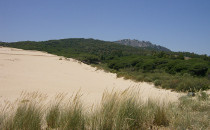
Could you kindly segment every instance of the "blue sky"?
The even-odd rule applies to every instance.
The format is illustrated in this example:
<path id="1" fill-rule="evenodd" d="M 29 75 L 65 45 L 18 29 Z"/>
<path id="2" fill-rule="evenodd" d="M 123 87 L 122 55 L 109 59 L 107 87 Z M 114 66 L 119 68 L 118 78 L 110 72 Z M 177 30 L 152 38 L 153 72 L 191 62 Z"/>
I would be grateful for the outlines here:
<path id="1" fill-rule="evenodd" d="M 155 44 L 164 46 L 174 51 L 186 51 L 210 55 L 210 0 L 0 0 L 0 41 L 10 42 L 30 40 L 37 41 L 66 38 L 91 38 L 109 41 L 113 41 L 126 38 L 150 41 Z"/>

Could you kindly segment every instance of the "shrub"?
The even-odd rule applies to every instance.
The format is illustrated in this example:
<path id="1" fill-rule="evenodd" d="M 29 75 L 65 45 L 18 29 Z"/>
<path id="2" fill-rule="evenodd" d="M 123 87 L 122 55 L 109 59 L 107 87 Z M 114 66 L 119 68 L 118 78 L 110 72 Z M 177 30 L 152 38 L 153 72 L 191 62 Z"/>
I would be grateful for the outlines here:
<path id="1" fill-rule="evenodd" d="M 192 78 L 188 77 L 190 78 L 183 78 L 182 80 L 177 87 L 176 90 L 181 91 L 189 91 L 189 90 L 194 92 L 197 91 L 201 90 L 205 90 L 209 89 L 208 83 L 210 83 L 206 80 L 202 80 L 199 78 L 194 78 L 190 77 Z"/>
<path id="2" fill-rule="evenodd" d="M 145 79 L 144 75 L 138 75 L 136 78 L 137 81 L 144 81 L 144 77 Z"/>
<path id="3" fill-rule="evenodd" d="M 176 89 L 177 91 L 177 87 L 180 82 L 180 80 L 178 79 L 173 79 L 173 78 L 167 81 L 165 81 L 162 83 L 162 87 L 168 89 Z"/>
<path id="4" fill-rule="evenodd" d="M 200 76 L 205 76 L 208 70 L 208 65 L 200 63 L 196 63 L 198 64 L 194 64 L 191 68 L 190 70 L 193 75 Z"/>
<path id="5" fill-rule="evenodd" d="M 162 80 L 155 80 L 154 83 L 155 86 L 160 86 L 162 82 L 160 81 Z"/>
<path id="6" fill-rule="evenodd" d="M 199 100 L 204 101 L 204 100 L 208 100 L 209 96 L 206 92 L 202 91 L 200 91 L 197 95 Z"/>
<path id="7" fill-rule="evenodd" d="M 154 70 L 155 68 L 155 63 L 154 65 L 153 61 L 149 61 L 145 62 L 142 66 L 143 70 L 148 71 Z"/>
<path id="8" fill-rule="evenodd" d="M 146 82 L 152 82 L 152 79 L 149 77 L 145 77 L 144 80 Z"/>

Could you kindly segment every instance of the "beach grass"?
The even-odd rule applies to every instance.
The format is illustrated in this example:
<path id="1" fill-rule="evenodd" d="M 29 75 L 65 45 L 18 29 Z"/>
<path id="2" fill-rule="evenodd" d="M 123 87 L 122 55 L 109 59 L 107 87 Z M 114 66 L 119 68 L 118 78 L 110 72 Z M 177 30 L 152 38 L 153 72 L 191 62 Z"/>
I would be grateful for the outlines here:
<path id="1" fill-rule="evenodd" d="M 197 92 L 194 97 L 188 96 L 183 96 L 176 102 L 171 102 L 167 103 L 152 99 L 142 99 L 139 95 L 139 91 L 132 89 L 127 89 L 123 91 L 110 91 L 112 92 L 105 91 L 99 104 L 89 107 L 85 106 L 81 99 L 82 95 L 79 91 L 70 98 L 66 98 L 63 94 L 58 95 L 51 101 L 47 100 L 46 96 L 37 92 L 33 93 L 25 93 L 17 100 L 9 105 L 1 106 L 1 110 L 0 117 L 0 130 L 17 130 L 21 129 L 25 130 L 54 129 L 62 130 L 85 129 L 109 130 L 122 129 L 122 130 L 129 129 L 210 129 L 210 100 L 209 95 L 205 92 Z"/>

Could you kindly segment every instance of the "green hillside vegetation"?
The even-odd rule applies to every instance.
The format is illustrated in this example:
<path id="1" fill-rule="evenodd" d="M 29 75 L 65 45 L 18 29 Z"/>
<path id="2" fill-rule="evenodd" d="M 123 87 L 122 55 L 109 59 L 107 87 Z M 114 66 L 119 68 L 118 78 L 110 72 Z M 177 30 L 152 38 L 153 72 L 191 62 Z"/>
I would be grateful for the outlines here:
<path id="1" fill-rule="evenodd" d="M 161 86 L 162 88 L 171 89 L 178 91 L 189 91 L 206 90 L 210 88 L 210 57 L 206 55 L 198 55 L 193 53 L 185 52 L 168 52 L 156 51 L 151 49 L 139 48 L 132 47 L 130 46 L 120 45 L 116 43 L 103 41 L 99 40 L 78 38 L 69 39 L 53 40 L 36 42 L 34 41 L 28 41 L 9 43 L 0 43 L 1 46 L 19 48 L 27 50 L 34 50 L 43 51 L 60 56 L 76 59 L 84 63 L 93 65 L 93 66 L 104 69 L 111 72 L 117 73 L 117 77 L 123 77 L 126 79 L 131 79 L 136 81 L 140 81 L 153 82 L 157 86 Z"/>

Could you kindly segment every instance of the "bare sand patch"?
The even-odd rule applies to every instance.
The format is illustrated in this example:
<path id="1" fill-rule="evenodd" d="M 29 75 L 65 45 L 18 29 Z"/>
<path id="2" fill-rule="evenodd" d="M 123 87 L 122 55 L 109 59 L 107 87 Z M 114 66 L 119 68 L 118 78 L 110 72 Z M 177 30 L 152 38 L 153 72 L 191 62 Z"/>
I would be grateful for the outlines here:
<path id="1" fill-rule="evenodd" d="M 42 93 L 46 93 L 49 97 L 54 96 L 59 93 L 68 93 L 69 96 L 75 93 L 80 90 L 83 95 L 83 99 L 85 103 L 95 103 L 101 100 L 102 94 L 106 88 L 106 90 L 110 91 L 113 89 L 118 90 L 124 90 L 130 87 L 134 87 L 140 91 L 142 98 L 151 98 L 166 101 L 176 101 L 182 94 L 174 92 L 167 90 L 159 89 L 155 88 L 153 84 L 149 84 L 144 82 L 137 83 L 130 80 L 125 80 L 122 78 L 117 78 L 116 74 L 104 72 L 103 70 L 98 70 L 90 66 L 79 62 L 73 59 L 68 58 L 68 59 L 43 52 L 35 51 L 24 50 L 12 48 L 8 48 L 2 47 L 0 50 L 0 95 L 1 99 L 7 99 L 11 100 L 15 99 L 19 96 L 22 91 L 32 92 L 34 91 L 38 91 Z"/>

